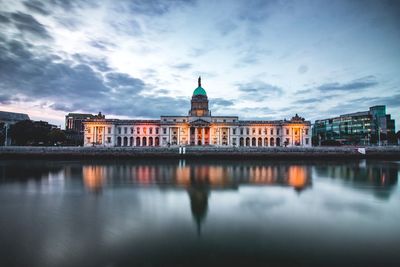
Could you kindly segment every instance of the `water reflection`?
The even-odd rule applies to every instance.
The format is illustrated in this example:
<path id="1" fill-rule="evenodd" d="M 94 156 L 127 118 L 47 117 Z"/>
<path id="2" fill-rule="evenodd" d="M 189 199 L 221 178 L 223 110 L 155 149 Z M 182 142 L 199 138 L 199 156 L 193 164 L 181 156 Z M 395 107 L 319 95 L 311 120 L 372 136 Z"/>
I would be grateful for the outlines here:
<path id="1" fill-rule="evenodd" d="M 399 164 L 395 162 L 375 161 L 368 161 L 364 160 L 362 161 L 348 162 L 345 164 L 328 164 L 324 162 L 315 166 L 316 175 L 319 177 L 325 177 L 333 179 L 338 179 L 344 182 L 348 186 L 352 186 L 354 189 L 372 192 L 377 197 L 384 199 L 388 199 L 391 195 L 398 181 Z"/>
<path id="2" fill-rule="evenodd" d="M 229 266 L 295 266 L 399 266 L 398 249 L 400 245 L 398 207 L 400 203 L 398 184 L 399 163 L 379 161 L 307 161 L 303 162 L 277 161 L 202 161 L 155 160 L 151 161 L 93 161 L 89 162 L 69 161 L 0 161 L 0 236 L 0 266 L 193 266 L 216 265 Z"/>
<path id="3" fill-rule="evenodd" d="M 230 165 L 192 164 L 186 164 L 186 160 L 181 160 L 175 165 L 161 166 L 154 164 L 128 165 L 83 165 L 82 172 L 84 184 L 88 191 L 96 193 L 100 193 L 105 186 L 120 186 L 124 185 L 139 186 L 146 186 L 155 185 L 161 187 L 174 187 L 184 189 L 188 192 L 192 214 L 197 226 L 197 230 L 199 235 L 201 234 L 201 225 L 206 218 L 208 206 L 208 199 L 212 190 L 236 190 L 242 185 L 270 185 L 287 186 L 291 187 L 298 192 L 300 192 L 311 185 L 311 167 L 299 165 L 244 165 L 240 166 Z"/>

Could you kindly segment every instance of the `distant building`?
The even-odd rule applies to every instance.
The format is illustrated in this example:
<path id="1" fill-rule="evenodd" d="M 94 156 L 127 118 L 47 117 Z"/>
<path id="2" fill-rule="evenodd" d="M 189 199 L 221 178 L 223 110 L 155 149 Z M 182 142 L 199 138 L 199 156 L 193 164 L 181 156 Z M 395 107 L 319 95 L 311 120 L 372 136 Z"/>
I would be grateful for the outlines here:
<path id="1" fill-rule="evenodd" d="M 91 114 L 77 113 L 70 113 L 65 116 L 65 129 L 68 131 L 74 131 L 78 133 L 82 133 L 83 135 L 84 130 L 84 126 L 82 122 L 87 119 L 91 119 L 95 117 L 95 116 Z"/>
<path id="2" fill-rule="evenodd" d="M 69 145 L 83 145 L 84 139 L 84 123 L 82 123 L 86 120 L 95 119 L 103 119 L 106 117 L 100 113 L 98 115 L 96 115 L 85 113 L 70 113 L 65 116 L 65 126 L 66 144 Z"/>
<path id="3" fill-rule="evenodd" d="M 386 106 L 383 105 L 370 107 L 368 111 L 364 111 L 341 115 L 337 117 L 319 120 L 316 120 L 313 129 L 313 139 L 318 143 L 322 143 L 327 140 L 334 140 L 344 144 L 360 144 L 365 145 L 382 143 L 381 144 L 391 143 L 391 137 L 395 135 L 395 120 L 391 119 L 391 115 L 386 113 Z"/>
<path id="4" fill-rule="evenodd" d="M 239 120 L 238 116 L 213 116 L 210 111 L 208 98 L 205 90 L 201 86 L 201 79 L 199 78 L 197 87 L 194 91 L 191 100 L 191 108 L 186 116 L 161 116 L 159 120 L 129 120 L 107 119 L 101 117 L 85 120 L 84 146 L 166 146 L 191 145 L 202 146 L 206 145 L 227 146 L 268 147 L 285 146 L 311 146 L 311 123 L 297 114 L 289 120 L 273 120 L 269 121 L 251 120 Z"/>
<path id="5" fill-rule="evenodd" d="M 30 120 L 29 116 L 27 114 L 21 113 L 8 112 L 4 111 L 0 111 L 0 141 L 1 139 L 0 145 L 9 145 L 11 144 L 11 140 L 9 135 L 8 134 L 8 130 L 10 127 L 10 125 L 12 125 L 20 121 L 29 120 Z"/>

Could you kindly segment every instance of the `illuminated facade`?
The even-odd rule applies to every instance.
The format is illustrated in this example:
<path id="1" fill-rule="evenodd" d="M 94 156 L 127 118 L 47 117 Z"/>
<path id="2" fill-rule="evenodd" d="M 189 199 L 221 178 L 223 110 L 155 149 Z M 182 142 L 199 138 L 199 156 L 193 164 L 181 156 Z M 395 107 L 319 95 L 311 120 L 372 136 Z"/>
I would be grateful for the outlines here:
<path id="1" fill-rule="evenodd" d="M 118 146 L 181 146 L 192 145 L 205 146 L 209 145 L 218 146 L 238 146 L 265 147 L 288 146 L 311 146 L 311 123 L 300 117 L 296 114 L 291 120 L 261 121 L 249 121 L 241 120 L 236 116 L 212 116 L 208 106 L 208 98 L 206 92 L 201 85 L 201 80 L 199 76 L 198 87 L 194 90 L 191 102 L 191 108 L 186 116 L 161 116 L 159 120 L 127 120 L 96 118 L 85 121 L 84 146 L 107 146 L 111 147 Z"/>

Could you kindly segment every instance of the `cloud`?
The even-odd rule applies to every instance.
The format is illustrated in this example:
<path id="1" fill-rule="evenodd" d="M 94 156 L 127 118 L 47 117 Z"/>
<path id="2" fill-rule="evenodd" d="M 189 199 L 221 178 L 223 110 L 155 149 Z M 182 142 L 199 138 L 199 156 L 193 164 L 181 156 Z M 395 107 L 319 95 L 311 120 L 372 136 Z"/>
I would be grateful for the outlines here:
<path id="1" fill-rule="evenodd" d="M 369 75 L 370 76 L 363 77 L 352 81 L 347 83 L 329 83 L 323 84 L 317 87 L 318 90 L 322 92 L 339 91 L 359 91 L 378 85 L 378 83 L 376 80 L 375 76 Z"/>
<path id="2" fill-rule="evenodd" d="M 298 71 L 299 74 L 305 74 L 308 70 L 308 66 L 304 65 L 300 65 L 302 66 L 299 66 Z"/>
<path id="3" fill-rule="evenodd" d="M 50 39 L 52 38 L 46 29 L 45 26 L 40 23 L 31 15 L 20 12 L 15 12 L 17 13 L 11 13 L 11 19 L 13 20 L 14 24 L 21 32 L 25 33 L 29 33 L 37 37 L 43 38 L 46 39 Z"/>
<path id="4" fill-rule="evenodd" d="M 258 81 L 253 81 L 255 82 L 245 83 L 237 83 L 236 85 L 238 90 L 243 94 L 246 99 L 248 99 L 256 101 L 265 101 L 265 99 L 270 98 L 277 98 L 283 95 L 283 89 L 277 86 L 269 84 L 264 82 Z"/>
<path id="5" fill-rule="evenodd" d="M 179 8 L 183 7 L 187 5 L 193 5 L 196 1 L 188 0 L 171 0 L 167 1 L 159 0 L 137 0 L 133 1 L 119 1 L 116 7 L 116 10 L 128 10 L 133 13 L 146 16 L 160 16 L 165 14 L 169 12 L 174 8 Z"/>
<path id="6" fill-rule="evenodd" d="M 191 68 L 192 66 L 192 64 L 190 63 L 181 63 L 177 64 L 171 65 L 171 67 L 179 70 L 186 70 Z"/>
<path id="7" fill-rule="evenodd" d="M 165 113 L 181 115 L 186 114 L 189 107 L 189 99 L 174 98 L 165 96 L 144 96 L 139 94 L 145 89 L 150 88 L 144 81 L 121 72 L 113 71 L 103 74 L 88 64 L 82 63 L 75 64 L 77 59 L 91 61 L 84 57 L 75 55 L 74 60 L 56 62 L 52 60 L 61 58 L 56 55 L 46 54 L 41 54 L 31 45 L 15 40 L 0 39 L 0 87 L 8 89 L 0 98 L 1 103 L 10 103 L 16 94 L 22 95 L 26 101 L 34 101 L 40 99 L 44 106 L 48 106 L 53 109 L 68 112 L 78 111 L 93 112 L 102 111 L 106 114 L 124 115 L 129 116 L 157 117 Z"/>
<path id="8" fill-rule="evenodd" d="M 226 107 L 233 106 L 234 104 L 235 103 L 231 100 L 228 100 L 220 98 L 213 98 L 209 99 L 209 101 L 213 110 L 213 108 Z"/>
<path id="9" fill-rule="evenodd" d="M 31 11 L 38 13 L 42 15 L 49 15 L 50 13 L 50 12 L 42 2 L 34 0 L 30 0 L 28 1 L 24 1 L 23 4 Z"/>
<path id="10" fill-rule="evenodd" d="M 6 13 L 2 12 L 0 12 L 0 23 L 4 24 L 8 23 L 6 24 L 10 23 L 10 20 Z"/>

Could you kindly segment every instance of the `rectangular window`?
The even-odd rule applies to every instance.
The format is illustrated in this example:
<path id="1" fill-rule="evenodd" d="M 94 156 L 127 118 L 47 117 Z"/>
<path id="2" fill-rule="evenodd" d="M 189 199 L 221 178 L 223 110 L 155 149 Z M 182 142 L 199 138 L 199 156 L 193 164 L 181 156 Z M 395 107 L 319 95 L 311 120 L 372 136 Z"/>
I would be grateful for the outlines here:
<path id="1" fill-rule="evenodd" d="M 152 134 L 152 132 L 153 128 L 149 128 L 149 133 Z"/>
<path id="2" fill-rule="evenodd" d="M 307 138 L 305 140 L 307 146 L 309 143 L 309 138 Z"/>
<path id="3" fill-rule="evenodd" d="M 163 134 L 167 134 L 167 129 L 165 128 L 163 128 Z"/>
<path id="4" fill-rule="evenodd" d="M 247 135 L 249 135 L 250 129 L 248 127 L 246 130 Z"/>
<path id="5" fill-rule="evenodd" d="M 111 143 L 111 137 L 107 137 L 107 143 Z"/>
<path id="6" fill-rule="evenodd" d="M 224 119 L 223 122 L 226 122 L 226 119 Z"/>
<path id="7" fill-rule="evenodd" d="M 91 128 L 89 126 L 87 130 L 88 134 L 92 133 L 91 132 Z"/>
<path id="8" fill-rule="evenodd" d="M 132 126 L 130 129 L 131 134 L 135 133 L 134 132 L 134 130 Z"/>
<path id="9" fill-rule="evenodd" d="M 259 128 L 258 134 L 261 135 L 261 129 Z"/>
<path id="10" fill-rule="evenodd" d="M 286 134 L 289 135 L 289 129 L 286 129 Z"/>
<path id="11" fill-rule="evenodd" d="M 271 136 L 272 134 L 273 136 L 273 132 L 274 132 L 272 128 L 270 131 Z"/>
<path id="12" fill-rule="evenodd" d="M 233 135 L 236 135 L 236 129 L 233 129 Z"/>
<path id="13" fill-rule="evenodd" d="M 140 134 L 140 127 L 135 128 L 137 129 L 137 134 Z"/>
<path id="14" fill-rule="evenodd" d="M 281 134 L 280 133 L 280 129 L 277 129 L 277 135 Z"/>
<path id="15" fill-rule="evenodd" d="M 307 128 L 305 131 L 306 135 L 308 135 L 309 131 Z"/>
<path id="16" fill-rule="evenodd" d="M 124 127 L 124 134 L 127 134 L 127 127 Z"/>
<path id="17" fill-rule="evenodd" d="M 118 127 L 118 134 L 121 134 L 121 127 Z"/>
<path id="18" fill-rule="evenodd" d="M 252 130 L 253 135 L 254 133 L 255 135 L 256 130 L 254 127 Z"/>
<path id="19" fill-rule="evenodd" d="M 240 128 L 240 134 L 243 135 L 243 128 Z"/>
<path id="20" fill-rule="evenodd" d="M 108 127 L 108 134 L 111 134 L 111 127 Z"/>
<path id="21" fill-rule="evenodd" d="M 157 128 L 155 130 L 157 135 L 158 133 L 159 135 L 159 128 Z"/>

